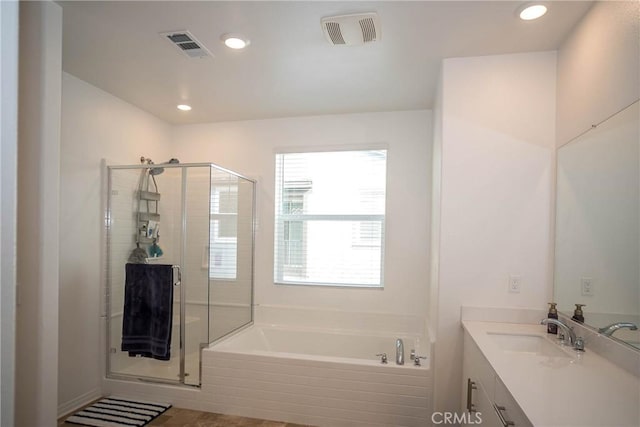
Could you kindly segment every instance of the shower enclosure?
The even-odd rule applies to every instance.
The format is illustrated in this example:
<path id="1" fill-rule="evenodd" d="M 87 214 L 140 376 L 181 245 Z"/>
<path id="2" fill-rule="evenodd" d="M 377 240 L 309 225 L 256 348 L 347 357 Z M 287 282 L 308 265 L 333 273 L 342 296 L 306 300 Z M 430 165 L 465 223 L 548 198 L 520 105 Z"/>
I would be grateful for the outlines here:
<path id="1" fill-rule="evenodd" d="M 106 255 L 106 275 L 107 377 L 199 386 L 201 379 L 201 350 L 212 342 L 252 322 L 255 196 L 255 182 L 214 164 L 178 164 L 176 158 L 165 164 L 155 164 L 141 157 L 142 165 L 107 166 Z M 131 357 L 129 352 L 121 350 L 125 304 L 125 267 L 128 262 L 173 265 L 173 311 L 169 360 L 159 360 L 148 357 Z"/>

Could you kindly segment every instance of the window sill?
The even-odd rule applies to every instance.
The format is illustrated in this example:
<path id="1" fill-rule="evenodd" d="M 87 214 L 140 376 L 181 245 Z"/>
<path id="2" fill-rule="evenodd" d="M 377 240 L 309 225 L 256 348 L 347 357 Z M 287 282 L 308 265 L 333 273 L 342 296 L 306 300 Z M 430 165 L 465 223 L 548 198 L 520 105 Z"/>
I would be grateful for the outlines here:
<path id="1" fill-rule="evenodd" d="M 299 286 L 322 287 L 345 288 L 375 289 L 384 290 L 384 284 L 377 285 L 367 284 L 345 284 L 333 283 L 311 282 L 274 281 L 274 285 L 287 286 Z"/>

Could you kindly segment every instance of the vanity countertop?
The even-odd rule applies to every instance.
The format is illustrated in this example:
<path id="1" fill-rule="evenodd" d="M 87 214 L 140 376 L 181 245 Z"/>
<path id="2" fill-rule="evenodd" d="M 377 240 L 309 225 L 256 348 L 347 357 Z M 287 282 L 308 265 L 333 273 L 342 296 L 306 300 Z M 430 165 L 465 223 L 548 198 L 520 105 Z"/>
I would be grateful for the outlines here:
<path id="1" fill-rule="evenodd" d="M 589 351 L 588 344 L 585 353 L 576 352 L 570 348 L 558 345 L 555 335 L 546 334 L 546 326 L 525 324 L 469 321 L 463 321 L 462 324 L 518 404 L 534 426 L 546 427 L 567 426 L 640 426 L 640 379 L 620 368 L 594 352 Z M 522 351 L 507 351 L 497 343 L 496 334 L 537 336 L 559 349 L 561 353 L 551 356 Z"/>

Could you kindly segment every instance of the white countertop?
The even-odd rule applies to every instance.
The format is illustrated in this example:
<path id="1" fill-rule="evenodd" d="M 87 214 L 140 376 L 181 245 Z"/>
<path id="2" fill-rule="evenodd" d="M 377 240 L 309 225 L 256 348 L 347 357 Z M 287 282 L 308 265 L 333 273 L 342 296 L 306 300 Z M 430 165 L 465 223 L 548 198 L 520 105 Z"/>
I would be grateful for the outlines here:
<path id="1" fill-rule="evenodd" d="M 463 326 L 472 338 L 533 425 L 542 427 L 571 426 L 581 427 L 586 426 L 640 426 L 640 380 L 597 354 L 589 351 L 588 344 L 585 353 L 576 352 L 567 347 L 560 347 L 570 357 L 553 357 L 521 352 L 510 352 L 500 349 L 489 333 L 538 335 L 558 346 L 556 337 L 546 333 L 546 326 L 525 324 L 467 321 L 462 321 Z"/>

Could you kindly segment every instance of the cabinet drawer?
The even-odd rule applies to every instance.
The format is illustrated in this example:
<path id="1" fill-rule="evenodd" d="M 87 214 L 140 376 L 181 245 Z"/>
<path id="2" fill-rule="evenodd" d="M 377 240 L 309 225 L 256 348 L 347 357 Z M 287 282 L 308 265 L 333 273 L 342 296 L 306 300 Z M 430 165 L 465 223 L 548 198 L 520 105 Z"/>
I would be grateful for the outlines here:
<path id="1" fill-rule="evenodd" d="M 473 376 L 473 380 L 481 383 L 488 396 L 492 401 L 494 397 L 495 377 L 494 372 L 490 364 L 482 354 L 480 350 L 468 333 L 465 332 L 464 337 L 464 343 L 463 372 L 473 373 L 469 376 Z"/>
<path id="2" fill-rule="evenodd" d="M 492 402 L 489 398 L 485 389 L 478 381 L 476 387 L 472 392 L 472 400 L 475 412 L 471 412 L 469 417 L 465 421 L 468 423 L 463 426 L 481 425 L 483 427 L 504 427 L 494 409 Z"/>
<path id="3" fill-rule="evenodd" d="M 521 427 L 533 427 L 524 413 L 508 391 L 506 387 L 496 375 L 495 382 L 495 388 L 494 407 L 496 411 L 503 420 L 502 425 L 506 426 Z"/>

